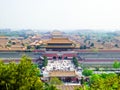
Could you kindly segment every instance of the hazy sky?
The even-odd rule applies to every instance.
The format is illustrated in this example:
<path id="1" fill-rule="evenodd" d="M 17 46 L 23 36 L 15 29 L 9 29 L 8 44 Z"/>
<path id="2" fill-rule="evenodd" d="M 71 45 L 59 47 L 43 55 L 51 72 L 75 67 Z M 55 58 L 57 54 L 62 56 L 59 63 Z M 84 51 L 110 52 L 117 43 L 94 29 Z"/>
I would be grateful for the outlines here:
<path id="1" fill-rule="evenodd" d="M 33 29 L 57 29 L 61 30 L 68 29 L 120 29 L 120 0 L 0 0 L 0 28 L 4 28 L 21 29 L 23 28 L 28 29 L 26 28 Z"/>

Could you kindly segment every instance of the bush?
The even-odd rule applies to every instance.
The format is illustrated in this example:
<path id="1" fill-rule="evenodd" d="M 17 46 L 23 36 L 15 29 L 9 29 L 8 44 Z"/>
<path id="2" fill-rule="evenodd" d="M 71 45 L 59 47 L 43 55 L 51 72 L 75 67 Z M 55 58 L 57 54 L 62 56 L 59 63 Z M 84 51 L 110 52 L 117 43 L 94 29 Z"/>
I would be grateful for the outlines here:
<path id="1" fill-rule="evenodd" d="M 84 76 L 90 76 L 94 73 L 93 72 L 92 70 L 84 69 L 82 73 Z"/>

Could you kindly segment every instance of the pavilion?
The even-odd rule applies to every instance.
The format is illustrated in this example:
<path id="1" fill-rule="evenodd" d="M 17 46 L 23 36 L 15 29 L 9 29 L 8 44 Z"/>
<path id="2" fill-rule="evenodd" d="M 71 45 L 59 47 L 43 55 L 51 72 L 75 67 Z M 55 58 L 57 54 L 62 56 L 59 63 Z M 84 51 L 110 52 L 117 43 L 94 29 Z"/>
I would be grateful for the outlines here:
<path id="1" fill-rule="evenodd" d="M 56 70 L 58 71 L 51 71 L 49 74 L 49 79 L 53 77 L 56 77 L 63 81 L 65 83 L 67 82 L 72 83 L 70 82 L 75 83 L 79 83 L 79 78 L 80 78 L 76 73 L 75 71 L 62 71 Z"/>

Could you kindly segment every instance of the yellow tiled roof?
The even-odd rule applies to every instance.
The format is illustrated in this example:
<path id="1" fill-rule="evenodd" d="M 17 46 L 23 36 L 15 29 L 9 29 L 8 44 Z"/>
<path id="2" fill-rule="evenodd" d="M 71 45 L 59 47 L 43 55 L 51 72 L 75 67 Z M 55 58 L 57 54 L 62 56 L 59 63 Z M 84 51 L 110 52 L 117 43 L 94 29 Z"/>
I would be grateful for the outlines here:
<path id="1" fill-rule="evenodd" d="M 49 76 L 52 77 L 69 77 L 67 76 L 72 77 L 73 77 L 77 76 L 75 72 L 76 71 L 53 71 L 49 73 Z"/>
<path id="2" fill-rule="evenodd" d="M 53 38 L 46 43 L 74 43 L 71 41 L 67 38 Z"/>

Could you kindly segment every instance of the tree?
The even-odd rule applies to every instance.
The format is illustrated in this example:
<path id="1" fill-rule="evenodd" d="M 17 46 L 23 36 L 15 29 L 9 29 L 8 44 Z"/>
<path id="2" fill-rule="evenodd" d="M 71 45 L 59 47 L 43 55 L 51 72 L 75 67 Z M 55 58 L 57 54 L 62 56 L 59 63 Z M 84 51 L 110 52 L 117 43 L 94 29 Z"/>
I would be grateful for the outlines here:
<path id="1" fill-rule="evenodd" d="M 56 77 L 52 77 L 50 80 L 50 84 L 53 85 L 59 85 L 63 83 L 61 82 L 63 81 L 59 80 L 60 79 Z"/>
<path id="2" fill-rule="evenodd" d="M 117 74 L 113 73 L 106 74 L 105 73 L 101 74 L 94 74 L 90 77 L 90 81 L 88 86 L 87 84 L 81 85 L 83 86 L 75 90 L 120 90 L 120 83 L 119 85 L 120 81 L 120 78 Z"/>
<path id="3" fill-rule="evenodd" d="M 34 67 L 34 65 L 29 57 L 25 56 L 24 55 L 21 59 L 20 63 L 18 64 L 17 64 L 14 62 L 10 62 L 9 64 L 5 64 L 2 62 L 0 62 L 0 89 L 3 90 L 43 90 L 43 84 L 40 79 L 38 75 L 37 75 L 39 71 L 40 70 L 36 67 Z"/>
<path id="4" fill-rule="evenodd" d="M 80 46 L 80 49 L 84 49 L 84 47 L 82 46 Z"/>
<path id="5" fill-rule="evenodd" d="M 43 65 L 43 67 L 47 66 L 48 62 L 48 60 L 46 56 L 44 56 L 43 63 L 42 67 Z"/>
<path id="6" fill-rule="evenodd" d="M 12 42 L 12 45 L 15 45 L 16 43 L 17 42 Z"/>
<path id="7" fill-rule="evenodd" d="M 44 90 L 60 90 L 58 89 L 57 89 L 55 85 L 47 84 L 49 83 L 44 83 Z"/>
<path id="8" fill-rule="evenodd" d="M 25 44 L 23 43 L 20 45 L 25 46 Z"/>
<path id="9" fill-rule="evenodd" d="M 11 47 L 11 44 L 8 44 L 5 46 L 10 47 Z"/>
<path id="10" fill-rule="evenodd" d="M 90 41 L 87 43 L 90 44 Z"/>
<path id="11" fill-rule="evenodd" d="M 41 47 L 42 46 L 39 45 L 35 46 L 35 49 L 40 49 Z"/>
<path id="12" fill-rule="evenodd" d="M 30 47 L 28 44 L 27 49 L 31 49 L 31 45 Z"/>
<path id="13" fill-rule="evenodd" d="M 119 47 L 118 44 L 113 45 L 118 48 Z"/>
<path id="14" fill-rule="evenodd" d="M 94 73 L 93 72 L 92 70 L 84 69 L 82 73 L 84 76 L 90 76 Z"/>
<path id="15" fill-rule="evenodd" d="M 9 40 L 8 43 L 11 44 L 11 40 Z"/>
<path id="16" fill-rule="evenodd" d="M 113 68 L 117 68 L 115 69 L 120 68 L 120 63 L 117 61 L 116 60 L 113 64 Z"/>
<path id="17" fill-rule="evenodd" d="M 95 70 L 98 71 L 101 69 L 99 67 L 95 67 Z"/>
<path id="18" fill-rule="evenodd" d="M 79 66 L 78 61 L 79 60 L 75 57 L 73 57 L 72 62 L 74 63 L 75 67 L 78 67 Z"/>
<path id="19" fill-rule="evenodd" d="M 90 88 L 93 90 L 119 90 L 120 89 L 119 86 L 119 82 L 120 82 L 118 77 L 117 74 L 111 73 L 109 74 L 99 74 L 101 75 L 95 74 L 91 76 L 91 81 Z"/>
<path id="20" fill-rule="evenodd" d="M 90 43 L 92 44 L 89 46 L 94 47 L 94 43 Z"/>
<path id="21" fill-rule="evenodd" d="M 83 48 L 86 49 L 86 45 L 84 45 Z"/>

